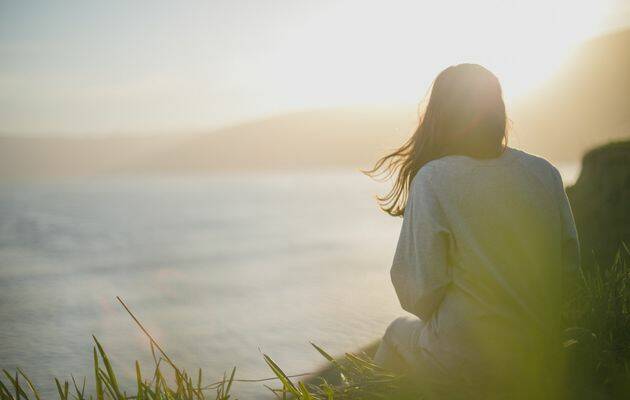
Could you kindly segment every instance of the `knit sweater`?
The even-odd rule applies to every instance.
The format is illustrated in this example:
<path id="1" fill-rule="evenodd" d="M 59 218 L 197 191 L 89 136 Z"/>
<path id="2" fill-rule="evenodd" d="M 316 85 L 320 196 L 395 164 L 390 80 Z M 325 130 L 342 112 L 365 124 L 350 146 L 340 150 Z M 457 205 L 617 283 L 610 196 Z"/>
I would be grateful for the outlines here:
<path id="1" fill-rule="evenodd" d="M 477 159 L 465 156 L 447 156 L 427 163 L 418 172 L 412 181 L 391 271 L 392 281 L 403 309 L 419 317 L 425 323 L 418 344 L 420 356 L 429 369 L 479 379 L 479 371 L 490 374 L 502 369 L 501 364 L 542 351 L 546 339 L 555 338 L 559 328 L 562 287 L 567 275 L 576 271 L 579 262 L 578 239 L 572 214 L 559 172 L 546 160 L 509 147 L 499 157 L 491 159 Z"/>

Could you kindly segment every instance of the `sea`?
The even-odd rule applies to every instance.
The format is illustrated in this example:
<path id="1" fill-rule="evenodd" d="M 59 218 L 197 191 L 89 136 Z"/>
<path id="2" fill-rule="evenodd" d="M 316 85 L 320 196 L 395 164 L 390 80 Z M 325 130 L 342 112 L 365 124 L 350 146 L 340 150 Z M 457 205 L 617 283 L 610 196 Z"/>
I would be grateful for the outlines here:
<path id="1" fill-rule="evenodd" d="M 92 354 L 95 336 L 108 353 L 123 385 L 132 388 L 135 379 L 134 360 L 139 360 L 148 376 L 153 363 L 149 340 L 115 298 L 119 295 L 177 366 L 195 375 L 200 367 L 206 383 L 214 382 L 235 366 L 237 379 L 259 379 L 274 376 L 262 357 L 266 353 L 289 374 L 313 373 L 325 363 L 310 343 L 315 343 L 334 355 L 357 351 L 380 337 L 391 320 L 403 314 L 389 279 L 389 271 L 402 219 L 389 217 L 378 209 L 375 197 L 389 188 L 352 169 L 320 171 L 212 174 L 195 176 L 118 176 L 0 183 L 0 367 L 13 372 L 20 367 L 49 398 L 57 392 L 52 378 L 86 380 L 88 389 L 93 381 Z M 237 382 L 232 390 L 239 399 L 263 399 L 274 397 L 262 383 Z M 574 181 L 580 169 L 576 164 L 559 165 L 566 184 Z"/>

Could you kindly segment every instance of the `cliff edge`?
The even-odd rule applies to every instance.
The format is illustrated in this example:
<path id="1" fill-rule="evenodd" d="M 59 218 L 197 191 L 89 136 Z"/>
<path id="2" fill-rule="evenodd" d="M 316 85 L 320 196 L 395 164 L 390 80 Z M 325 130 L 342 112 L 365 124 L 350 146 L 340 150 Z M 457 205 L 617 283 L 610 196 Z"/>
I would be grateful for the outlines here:
<path id="1" fill-rule="evenodd" d="M 611 143 L 594 149 L 585 154 L 582 161 L 582 169 L 579 177 L 575 184 L 566 190 L 571 204 L 578 231 L 581 246 L 582 264 L 588 266 L 597 263 L 601 265 L 611 265 L 617 251 L 622 242 L 630 247 L 630 140 Z"/>

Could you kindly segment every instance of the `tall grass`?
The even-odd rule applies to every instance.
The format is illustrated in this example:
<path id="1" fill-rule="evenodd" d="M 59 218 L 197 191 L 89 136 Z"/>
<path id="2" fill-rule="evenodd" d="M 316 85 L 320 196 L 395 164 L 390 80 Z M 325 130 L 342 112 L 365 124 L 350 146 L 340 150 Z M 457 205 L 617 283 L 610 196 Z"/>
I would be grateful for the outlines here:
<path id="1" fill-rule="evenodd" d="M 86 379 L 79 384 L 72 376 L 70 382 L 55 379 L 59 400 L 197 400 L 208 399 L 225 400 L 235 398 L 231 392 L 234 382 L 257 382 L 266 386 L 277 399 L 324 400 L 365 399 L 418 399 L 422 397 L 422 388 L 416 385 L 412 377 L 398 376 L 375 366 L 367 354 L 348 354 L 337 360 L 317 345 L 311 344 L 335 369 L 338 378 L 333 384 L 322 377 L 317 379 L 297 380 L 307 374 L 291 376 L 283 371 L 269 355 L 262 354 L 274 377 L 256 380 L 240 379 L 236 378 L 236 367 L 211 384 L 203 383 L 201 369 L 193 377 L 177 366 L 124 303 L 118 299 L 149 340 L 154 362 L 149 374 L 143 373 L 139 362 L 135 362 L 136 382 L 134 387 L 121 388 L 105 350 L 94 336 L 93 369 L 94 388 L 92 393 L 86 393 Z M 586 399 L 630 398 L 630 252 L 626 246 L 622 246 L 612 266 L 604 267 L 597 265 L 583 269 L 573 279 L 563 318 L 566 329 L 566 338 L 562 345 L 568 362 L 567 393 L 569 398 Z M 43 400 L 37 388 L 20 368 L 13 373 L 3 369 L 4 376 L 0 381 L 0 400 Z M 266 382 L 275 382 L 269 387 Z"/>
<path id="2" fill-rule="evenodd" d="M 572 285 L 572 289 L 566 304 L 564 316 L 566 329 L 566 340 L 564 344 L 568 361 L 570 390 L 575 398 L 614 398 L 620 394 L 630 399 L 630 251 L 624 243 L 618 251 L 612 266 L 602 266 L 598 264 L 582 268 Z"/>
<path id="3" fill-rule="evenodd" d="M 106 352 L 96 337 L 93 335 L 93 372 L 94 386 L 93 393 L 86 393 L 86 377 L 78 384 L 73 375 L 69 381 L 54 379 L 59 400 L 197 400 L 214 399 L 219 400 L 236 399 L 230 392 L 235 382 L 259 383 L 268 388 L 273 395 L 281 399 L 293 398 L 302 399 L 348 399 L 371 398 L 374 393 L 381 392 L 393 393 L 404 379 L 388 372 L 373 364 L 366 354 L 346 354 L 344 361 L 338 361 L 316 345 L 312 343 L 313 348 L 335 366 L 344 384 L 338 385 L 331 385 L 322 378 L 318 384 L 308 384 L 303 381 L 294 383 L 293 379 L 314 374 L 287 375 L 268 354 L 263 354 L 263 358 L 273 373 L 274 377 L 259 379 L 236 379 L 236 367 L 232 368 L 230 373 L 209 384 L 203 382 L 201 369 L 193 376 L 177 366 L 124 302 L 118 296 L 117 299 L 149 340 L 153 363 L 150 374 L 143 374 L 139 362 L 135 361 L 136 385 L 130 388 L 122 388 Z M 13 374 L 3 368 L 4 379 L 0 379 L 0 400 L 44 400 L 40 392 L 23 370 L 18 368 Z M 276 388 L 266 385 L 265 381 L 277 381 L 280 386 Z"/>

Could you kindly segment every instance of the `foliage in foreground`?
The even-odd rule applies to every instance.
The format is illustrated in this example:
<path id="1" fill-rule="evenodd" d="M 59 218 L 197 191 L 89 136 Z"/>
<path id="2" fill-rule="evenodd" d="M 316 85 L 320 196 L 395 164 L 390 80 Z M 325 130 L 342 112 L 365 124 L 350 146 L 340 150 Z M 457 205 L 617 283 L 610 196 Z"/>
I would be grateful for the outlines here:
<path id="1" fill-rule="evenodd" d="M 616 256 L 612 266 L 595 265 L 583 268 L 573 284 L 574 290 L 566 303 L 565 318 L 566 336 L 565 347 L 569 372 L 568 381 L 574 397 L 594 399 L 599 398 L 616 398 L 617 395 L 624 394 L 626 398 L 630 398 L 630 249 L 623 244 Z"/>
<path id="2" fill-rule="evenodd" d="M 135 361 L 136 383 L 134 388 L 122 388 L 106 352 L 96 337 L 94 337 L 93 357 L 94 385 L 93 393 L 86 393 L 86 378 L 79 385 L 73 375 L 70 382 L 54 379 L 58 395 L 60 400 L 199 400 L 211 399 L 220 400 L 234 399 L 231 390 L 234 382 L 252 382 L 279 381 L 282 387 L 276 388 L 265 385 L 278 399 L 353 399 L 382 398 L 379 393 L 402 393 L 405 378 L 390 373 L 375 365 L 367 354 L 346 354 L 343 361 L 336 360 L 316 344 L 311 345 L 336 368 L 342 383 L 334 385 L 321 378 L 317 384 L 301 382 L 294 383 L 292 379 L 313 374 L 287 375 L 270 356 L 263 354 L 264 359 L 275 376 L 271 378 L 261 379 L 236 379 L 236 367 L 218 381 L 204 385 L 201 370 L 193 377 L 175 364 L 120 298 L 117 298 L 149 340 L 154 364 L 150 375 L 143 374 L 139 362 Z M 2 369 L 5 380 L 0 379 L 0 400 L 44 400 L 43 396 L 24 371 L 18 368 L 14 374 Z"/>
<path id="3" fill-rule="evenodd" d="M 630 251 L 623 245 L 612 267 L 595 266 L 583 269 L 572 284 L 571 296 L 566 303 L 564 319 L 566 330 L 565 352 L 568 363 L 567 389 L 570 398 L 589 399 L 619 398 L 630 393 Z M 197 400 L 208 399 L 225 400 L 234 398 L 230 392 L 234 382 L 252 382 L 245 379 L 236 379 L 236 368 L 212 384 L 203 384 L 201 369 L 194 378 L 176 366 L 123 302 L 119 300 L 150 341 L 154 364 L 151 375 L 143 375 L 140 365 L 136 362 L 136 387 L 124 389 L 119 384 L 107 354 L 96 338 L 93 350 L 94 372 L 94 393 L 86 394 L 85 378 L 80 386 L 72 376 L 71 383 L 55 380 L 60 400 Z M 331 400 L 391 398 L 400 399 L 420 399 L 422 390 L 414 385 L 411 379 L 389 373 L 373 364 L 367 354 L 346 354 L 342 360 L 337 360 L 313 343 L 314 348 L 335 368 L 340 379 L 334 384 L 321 377 L 314 383 L 294 382 L 295 376 L 288 375 L 267 355 L 262 356 L 276 377 L 253 381 L 258 382 L 274 380 L 279 382 L 279 387 L 273 388 L 265 385 L 278 399 Z M 0 400 L 43 400 L 36 387 L 21 369 L 13 374 L 3 370 L 5 380 L 0 379 Z"/>
<path id="4" fill-rule="evenodd" d="M 281 384 L 281 388 L 273 388 L 265 385 L 277 398 L 312 399 L 353 399 L 382 398 L 378 393 L 390 393 L 401 392 L 406 385 L 401 385 L 405 378 L 388 373 L 372 363 L 367 355 L 346 354 L 343 362 L 339 362 L 315 344 L 311 344 L 316 350 L 337 367 L 343 383 L 339 385 L 331 385 L 324 378 L 317 384 L 294 383 L 291 379 L 302 375 L 288 376 L 267 354 L 262 356 L 276 377 L 256 380 L 235 379 L 236 368 L 232 369 L 230 375 L 210 384 L 203 384 L 201 369 L 194 378 L 176 366 L 160 348 L 151 341 L 151 349 L 154 359 L 154 366 L 151 375 L 143 375 L 139 362 L 135 361 L 136 383 L 130 394 L 120 386 L 108 355 L 94 336 L 93 360 L 94 364 L 94 393 L 87 394 L 85 377 L 80 386 L 73 376 L 71 382 L 55 379 L 59 400 L 101 400 L 105 399 L 120 400 L 201 400 L 208 399 L 225 400 L 234 398 L 230 392 L 234 382 L 262 382 L 277 379 Z M 19 367 L 14 375 L 3 369 L 5 381 L 0 380 L 0 400 L 42 400 L 42 396 L 34 384 Z M 156 346 L 161 354 L 156 356 Z"/>

